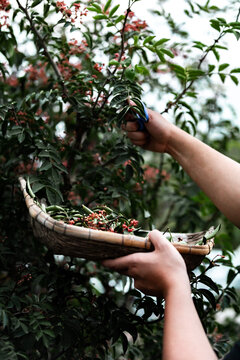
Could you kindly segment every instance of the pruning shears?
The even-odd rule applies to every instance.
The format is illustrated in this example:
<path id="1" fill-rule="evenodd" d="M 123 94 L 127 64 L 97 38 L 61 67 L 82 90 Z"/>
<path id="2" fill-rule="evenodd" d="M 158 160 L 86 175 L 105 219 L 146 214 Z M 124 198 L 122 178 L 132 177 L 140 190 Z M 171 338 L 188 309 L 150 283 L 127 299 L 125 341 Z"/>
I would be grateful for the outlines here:
<path id="1" fill-rule="evenodd" d="M 141 115 L 132 110 L 131 111 L 134 116 L 135 117 L 137 121 L 139 126 L 138 131 L 144 131 L 145 129 L 145 122 L 146 124 L 149 120 L 149 117 L 146 106 L 145 105 L 141 100 L 139 100 L 141 103 L 143 107 L 145 117 L 144 115 L 144 117 Z"/>

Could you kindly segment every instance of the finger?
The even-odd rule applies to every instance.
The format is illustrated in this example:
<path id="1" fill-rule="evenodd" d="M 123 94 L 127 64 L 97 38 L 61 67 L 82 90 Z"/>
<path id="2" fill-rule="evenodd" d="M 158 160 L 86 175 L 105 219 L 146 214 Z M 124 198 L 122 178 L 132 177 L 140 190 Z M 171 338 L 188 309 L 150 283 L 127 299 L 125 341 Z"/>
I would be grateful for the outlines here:
<path id="1" fill-rule="evenodd" d="M 160 249 L 164 246 L 163 245 L 169 244 L 169 242 L 164 235 L 162 235 L 158 230 L 154 230 L 149 233 L 149 238 L 155 249 L 156 250 L 162 250 Z"/>
<path id="2" fill-rule="evenodd" d="M 146 142 L 147 138 L 148 138 L 147 134 L 146 134 L 143 132 L 129 132 L 131 133 L 127 133 L 128 138 L 131 140 L 138 141 L 142 141 Z"/>
<path id="3" fill-rule="evenodd" d="M 127 271 L 129 267 L 132 262 L 133 255 L 129 255 L 121 257 L 114 259 L 108 259 L 103 261 L 102 264 L 104 266 L 111 268 L 112 270 L 121 271 Z"/>
<path id="4" fill-rule="evenodd" d="M 122 125 L 123 130 L 130 132 L 134 132 L 138 131 L 139 125 L 137 121 L 128 121 L 127 123 Z"/>

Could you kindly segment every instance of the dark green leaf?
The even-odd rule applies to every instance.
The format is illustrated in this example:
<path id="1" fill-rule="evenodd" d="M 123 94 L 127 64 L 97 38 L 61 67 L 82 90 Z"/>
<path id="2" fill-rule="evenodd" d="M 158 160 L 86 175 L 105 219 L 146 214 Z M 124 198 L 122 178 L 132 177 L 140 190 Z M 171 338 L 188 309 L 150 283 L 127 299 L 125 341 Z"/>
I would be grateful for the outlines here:
<path id="1" fill-rule="evenodd" d="M 34 2 L 33 0 L 33 4 L 32 2 L 31 8 L 33 8 L 38 5 L 43 1 L 41 0 L 35 0 Z"/>
<path id="2" fill-rule="evenodd" d="M 230 76 L 232 81 L 237 85 L 239 84 L 239 82 L 238 78 L 232 75 Z"/>
<path id="3" fill-rule="evenodd" d="M 198 289 L 201 294 L 204 295 L 204 296 L 209 302 L 214 310 L 216 309 L 216 300 L 214 296 L 211 291 L 208 290 L 203 288 L 199 288 L 201 289 Z"/>
<path id="4" fill-rule="evenodd" d="M 218 67 L 218 71 L 222 71 L 223 70 L 229 66 L 229 64 L 225 63 L 223 64 L 222 64 Z"/>
<path id="5" fill-rule="evenodd" d="M 218 294 L 219 294 L 219 290 L 218 287 L 214 281 L 209 277 L 206 275 L 204 274 L 200 276 L 200 282 L 208 286 L 209 287 Z"/>

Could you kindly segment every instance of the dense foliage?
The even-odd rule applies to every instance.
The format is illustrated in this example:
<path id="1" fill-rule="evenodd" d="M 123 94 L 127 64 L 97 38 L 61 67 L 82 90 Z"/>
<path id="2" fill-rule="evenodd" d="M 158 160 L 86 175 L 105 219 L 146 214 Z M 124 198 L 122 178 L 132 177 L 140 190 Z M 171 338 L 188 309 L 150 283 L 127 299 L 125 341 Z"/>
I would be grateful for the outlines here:
<path id="1" fill-rule="evenodd" d="M 159 299 L 148 297 L 135 290 L 131 281 L 123 276 L 109 272 L 98 263 L 65 257 L 57 257 L 34 237 L 27 216 L 27 211 L 18 182 L 19 175 L 28 175 L 34 193 L 40 198 L 45 197 L 48 204 L 85 205 L 91 208 L 103 204 L 122 212 L 130 218 L 138 219 L 143 228 L 188 232 L 205 229 L 212 225 L 222 224 L 222 230 L 216 241 L 224 254 L 205 260 L 198 275 L 190 273 L 194 301 L 207 333 L 219 356 L 225 354 L 239 334 L 239 326 L 234 321 L 225 325 L 217 322 L 215 314 L 229 308 L 239 311 L 238 291 L 231 285 L 239 273 L 240 267 L 233 267 L 231 252 L 237 244 L 239 231 L 225 219 L 208 199 L 169 156 L 145 153 L 128 141 L 120 126 L 129 110 L 128 98 L 134 99 L 137 113 L 143 114 L 141 101 L 147 93 L 160 94 L 162 100 L 155 107 L 179 126 L 215 148 L 240 161 L 239 128 L 234 120 L 234 112 L 226 118 L 224 110 L 228 107 L 224 87 L 225 81 L 231 81 L 238 86 L 240 69 L 221 61 L 221 53 L 228 50 L 223 40 L 229 37 L 240 39 L 239 2 L 228 0 L 227 8 L 235 12 L 234 18 L 228 19 L 224 6 L 220 8 L 209 1 L 203 4 L 191 1 L 183 2 L 186 18 L 208 17 L 210 34 L 207 42 L 192 38 L 165 10 L 163 0 L 152 12 L 162 25 L 161 38 L 155 35 L 146 21 L 138 18 L 133 12 L 143 4 L 137 0 L 118 2 L 84 1 L 72 3 L 52 0 L 18 0 L 14 2 L 0 0 L 0 196 L 1 200 L 0 265 L 0 359 L 152 359 L 161 354 L 164 303 Z M 208 270 L 217 265 L 229 267 L 226 287 L 216 284 L 208 275 Z"/>

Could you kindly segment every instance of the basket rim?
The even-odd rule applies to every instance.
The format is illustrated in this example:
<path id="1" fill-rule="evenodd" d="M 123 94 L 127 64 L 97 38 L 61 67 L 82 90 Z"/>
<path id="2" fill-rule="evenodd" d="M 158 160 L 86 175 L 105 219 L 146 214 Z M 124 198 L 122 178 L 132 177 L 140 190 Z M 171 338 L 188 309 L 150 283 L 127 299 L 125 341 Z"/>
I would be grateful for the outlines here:
<path id="1" fill-rule="evenodd" d="M 96 240 L 96 241 L 104 243 L 117 243 L 125 246 L 145 249 L 150 250 L 154 249 L 148 235 L 146 237 L 142 237 L 134 235 L 123 234 L 93 229 L 67 224 L 61 221 L 55 219 L 45 212 L 37 205 L 32 197 L 28 193 L 26 187 L 26 180 L 21 176 L 19 179 L 20 185 L 30 217 L 46 228 L 60 234 L 77 238 Z M 180 244 L 176 242 L 171 242 L 176 249 L 182 254 L 208 255 L 211 251 L 214 245 L 214 238 L 208 239 L 207 243 L 202 245 L 188 244 Z M 189 236 L 202 233 L 204 235 L 208 230 L 197 233 L 171 233 L 174 237 L 183 236 Z M 159 232 L 163 235 L 165 233 Z"/>

